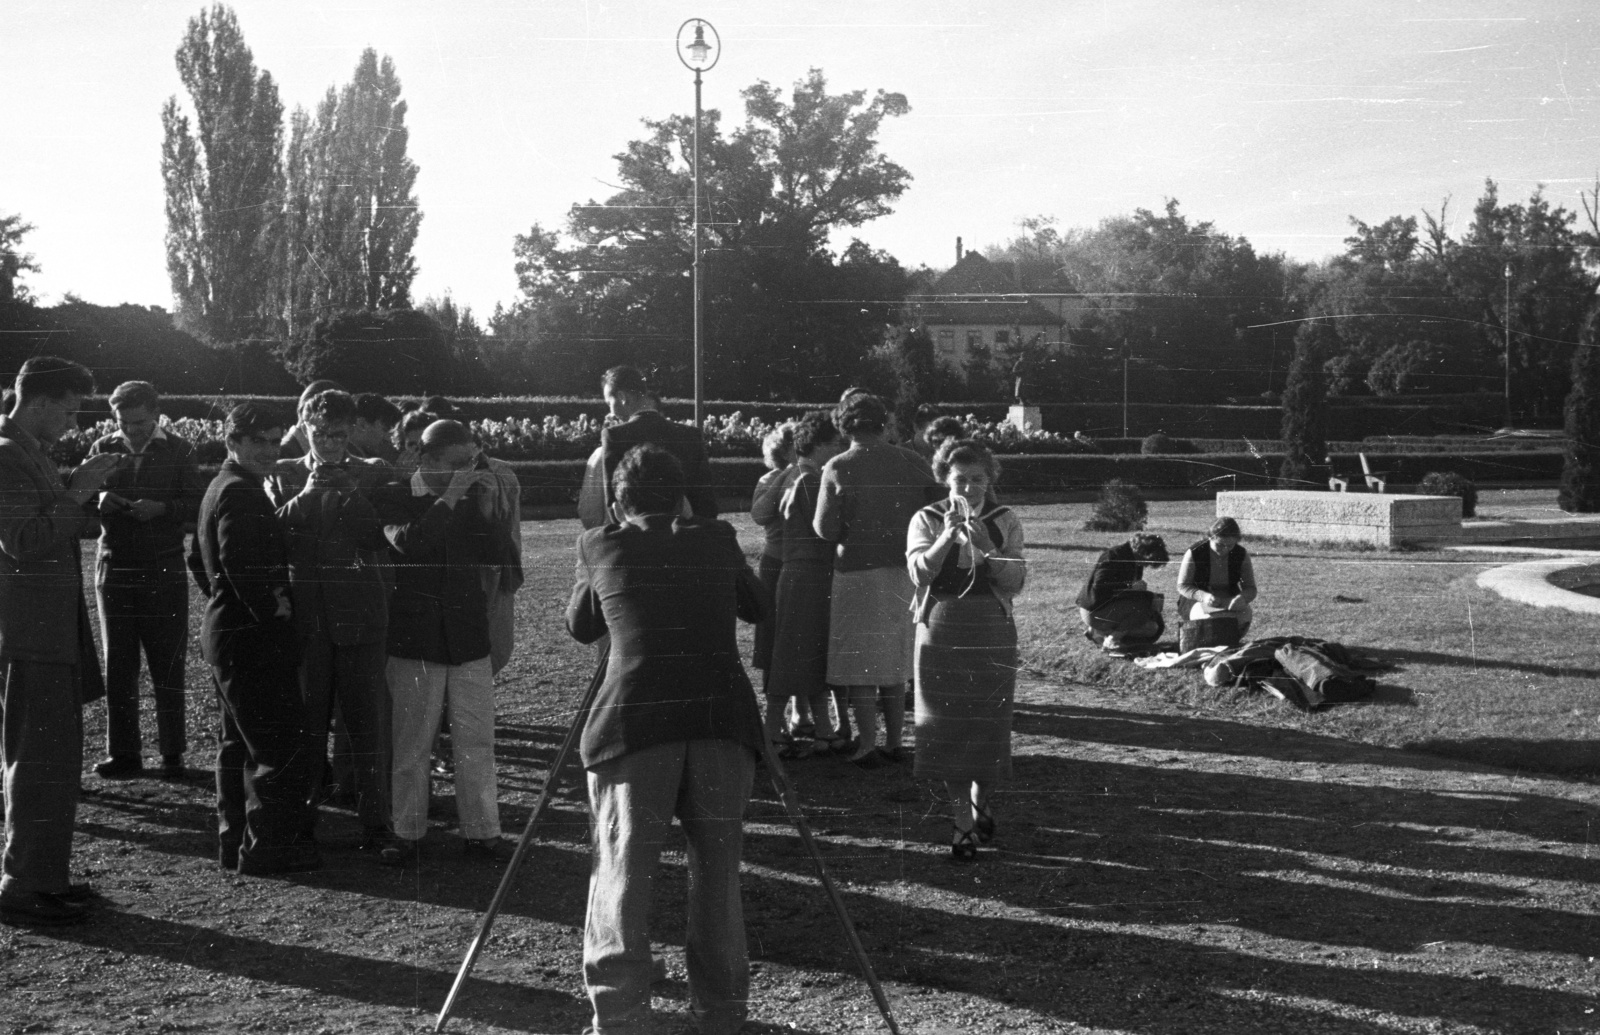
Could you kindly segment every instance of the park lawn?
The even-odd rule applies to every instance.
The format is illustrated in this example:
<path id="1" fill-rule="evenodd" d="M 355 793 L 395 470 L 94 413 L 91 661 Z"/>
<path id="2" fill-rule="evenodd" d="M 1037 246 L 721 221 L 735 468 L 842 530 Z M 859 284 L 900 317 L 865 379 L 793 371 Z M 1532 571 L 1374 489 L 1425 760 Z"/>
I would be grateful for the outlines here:
<path id="1" fill-rule="evenodd" d="M 1085 687 L 1140 696 L 1144 705 L 1194 711 L 1384 746 L 1408 747 L 1487 763 L 1574 775 L 1600 771 L 1600 659 L 1592 616 L 1510 602 L 1475 584 L 1479 572 L 1524 557 L 1445 551 L 1407 552 L 1325 548 L 1277 542 L 1250 543 L 1260 587 L 1253 636 L 1306 635 L 1342 642 L 1397 667 L 1379 676 L 1380 690 L 1370 702 L 1336 705 L 1308 715 L 1266 695 L 1205 687 L 1198 670 L 1145 671 L 1126 661 L 1106 658 L 1083 638 L 1074 599 L 1100 551 L 1125 539 L 1126 534 L 1083 531 L 1090 504 L 1032 504 L 1016 507 L 1026 531 L 1029 582 L 1016 607 L 1023 680 L 1065 691 Z M 561 617 L 571 585 L 575 520 L 524 523 L 524 563 L 530 585 L 519 596 L 519 650 L 501 680 L 526 681 L 530 693 L 501 698 L 514 709 L 541 711 L 548 701 L 574 699 L 592 671 L 593 653 L 569 641 Z M 1151 502 L 1148 530 L 1164 535 L 1175 560 L 1150 579 L 1151 589 L 1166 593 L 1170 635 L 1174 630 L 1176 557 L 1203 534 L 1215 514 L 1213 502 Z M 1479 511 L 1488 516 L 1554 511 L 1554 490 L 1485 493 Z M 745 514 L 730 515 L 752 560 L 759 549 L 759 532 Z"/>
<path id="2" fill-rule="evenodd" d="M 1073 600 L 1099 551 L 1126 536 L 1081 531 L 1089 505 L 1019 507 L 1029 538 L 1030 584 L 1017 609 L 1025 677 L 1134 694 L 1168 705 L 1379 745 L 1414 748 L 1487 763 L 1576 775 L 1600 773 L 1600 662 L 1593 616 L 1508 601 L 1475 584 L 1479 572 L 1526 557 L 1440 551 L 1386 551 L 1328 548 L 1278 542 L 1250 543 L 1260 590 L 1252 636 L 1307 635 L 1338 641 L 1397 667 L 1379 676 L 1379 691 L 1370 702 L 1336 705 L 1308 715 L 1266 695 L 1206 687 L 1197 670 L 1148 671 L 1103 655 L 1083 638 Z M 1174 555 L 1202 536 L 1215 511 L 1209 502 L 1151 503 L 1149 529 L 1165 536 Z M 1542 510 L 1540 497 L 1554 492 L 1495 493 L 1482 509 L 1489 514 Z M 1151 577 L 1151 588 L 1166 593 L 1171 633 L 1176 562 Z"/>

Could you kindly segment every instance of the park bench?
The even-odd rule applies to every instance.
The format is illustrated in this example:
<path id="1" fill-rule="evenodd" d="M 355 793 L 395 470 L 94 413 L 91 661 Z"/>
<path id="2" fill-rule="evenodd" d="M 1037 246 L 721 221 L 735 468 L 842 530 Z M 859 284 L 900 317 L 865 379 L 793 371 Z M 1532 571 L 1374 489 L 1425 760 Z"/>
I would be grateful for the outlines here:
<path id="1" fill-rule="evenodd" d="M 1370 463 L 1364 453 L 1358 453 L 1363 479 L 1368 490 L 1380 493 L 1386 493 L 1389 471 L 1372 471 Z M 1330 455 L 1325 458 L 1325 463 L 1329 472 L 1328 487 L 1330 491 L 1347 492 L 1353 477 L 1348 475 L 1341 475 L 1335 466 L 1334 458 Z"/>

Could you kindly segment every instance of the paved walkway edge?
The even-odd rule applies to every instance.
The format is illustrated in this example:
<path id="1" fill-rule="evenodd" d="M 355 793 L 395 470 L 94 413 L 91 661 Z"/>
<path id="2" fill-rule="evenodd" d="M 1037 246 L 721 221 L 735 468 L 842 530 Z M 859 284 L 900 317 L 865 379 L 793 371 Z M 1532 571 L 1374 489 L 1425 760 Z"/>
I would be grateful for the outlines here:
<path id="1" fill-rule="evenodd" d="M 1561 558 L 1526 561 L 1488 570 L 1478 575 L 1477 584 L 1508 599 L 1540 607 L 1555 607 L 1582 613 L 1600 615 L 1600 598 L 1560 588 L 1548 582 L 1549 575 L 1564 569 L 1595 564 L 1594 556 L 1569 556 Z"/>

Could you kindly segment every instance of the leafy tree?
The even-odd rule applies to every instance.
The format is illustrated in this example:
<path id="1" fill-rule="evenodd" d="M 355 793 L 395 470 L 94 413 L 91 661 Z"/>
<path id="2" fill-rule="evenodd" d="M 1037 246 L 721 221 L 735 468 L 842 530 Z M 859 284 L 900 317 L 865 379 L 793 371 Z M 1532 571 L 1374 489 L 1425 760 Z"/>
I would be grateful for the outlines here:
<path id="1" fill-rule="evenodd" d="M 1082 293 L 1085 310 L 1072 339 L 1086 351 L 1118 349 L 1125 339 L 1137 355 L 1172 373 L 1169 378 L 1145 377 L 1135 386 L 1141 399 L 1165 394 L 1177 401 L 1197 401 L 1226 394 L 1254 394 L 1266 386 L 1262 373 L 1270 367 L 1271 330 L 1255 327 L 1299 315 L 1291 289 L 1299 269 L 1281 255 L 1258 255 L 1248 241 L 1222 233 L 1209 221 L 1191 221 L 1176 199 L 1168 199 L 1161 213 L 1141 208 L 1129 215 L 1108 218 L 1093 229 L 1057 230 L 1053 219 L 1038 217 L 1022 221 L 1023 233 L 989 254 L 992 259 L 1014 263 L 1024 291 Z M 1120 377 L 1113 393 L 1120 397 Z"/>
<path id="2" fill-rule="evenodd" d="M 409 132 L 404 122 L 408 110 L 392 60 L 369 48 L 362 53 L 350 82 L 341 90 L 329 89 L 314 117 L 298 108 L 291 118 L 285 173 L 283 232 L 279 250 L 279 300 L 288 335 L 294 338 L 312 319 L 341 310 L 405 309 L 417 269 L 412 251 L 421 217 L 414 191 L 418 168 L 407 155 Z"/>
<path id="3" fill-rule="evenodd" d="M 786 96 L 763 81 L 744 90 L 745 122 L 726 134 L 717 110 L 704 112 L 700 135 L 706 329 L 704 348 L 708 392 L 726 397 L 824 396 L 849 380 L 878 341 L 905 291 L 905 273 L 891 257 L 855 242 L 837 257 L 827 248 L 831 231 L 860 225 L 889 212 L 911 176 L 877 150 L 881 122 L 910 110 L 903 95 L 880 91 L 869 101 L 864 90 L 830 95 L 822 72 L 814 69 Z M 536 226 L 515 241 L 521 299 L 513 311 L 524 325 L 538 328 L 530 347 L 540 370 L 591 389 L 601 369 L 621 361 L 656 368 L 665 388 L 686 393 L 691 388 L 693 116 L 645 120 L 647 135 L 615 156 L 621 190 L 605 201 L 574 206 L 561 233 Z"/>
<path id="4" fill-rule="evenodd" d="M 345 311 L 318 319 L 305 339 L 290 343 L 285 352 L 285 366 L 302 385 L 321 378 L 334 379 L 353 392 L 371 391 L 389 395 L 450 393 L 456 389 L 454 365 L 446 332 L 434 318 L 419 309 Z"/>
<path id="5" fill-rule="evenodd" d="M 469 307 L 459 308 L 448 293 L 441 299 L 429 298 L 418 308 L 438 323 L 444 335 L 454 371 L 457 390 L 470 393 L 504 391 L 492 376 L 486 365 L 483 345 L 485 334 Z"/>
<path id="6" fill-rule="evenodd" d="M 1369 371 L 1368 363 L 1360 357 L 1352 353 L 1343 353 L 1325 361 L 1324 372 L 1326 376 L 1329 397 L 1358 395 L 1368 389 L 1367 379 Z"/>
<path id="7" fill-rule="evenodd" d="M 908 433 L 915 430 L 918 407 L 938 399 L 937 369 L 932 338 L 924 328 L 907 328 L 896 326 L 887 332 L 879 346 L 872 350 L 869 371 L 862 381 L 875 392 L 892 403 L 892 412 L 901 429 Z"/>
<path id="8" fill-rule="evenodd" d="M 21 250 L 22 238 L 35 228 L 32 224 L 23 222 L 21 215 L 0 215 L 0 303 L 10 302 L 29 303 L 35 301 L 28 288 L 20 282 L 20 276 L 27 272 L 39 272 L 40 268 L 34 260 L 34 256 Z"/>
<path id="9" fill-rule="evenodd" d="M 1381 397 L 1433 392 L 1449 392 L 1446 367 L 1449 357 L 1445 350 L 1434 342 L 1423 340 L 1416 340 L 1389 348 L 1369 368 L 1366 383 L 1373 393 Z"/>
<path id="10" fill-rule="evenodd" d="M 1578 347 L 1574 351 L 1571 368 L 1571 389 L 1565 401 L 1565 429 L 1568 442 L 1559 493 L 1559 505 L 1563 511 L 1589 513 L 1600 512 L 1600 306 L 1594 306 L 1589 312 Z"/>
<path id="11" fill-rule="evenodd" d="M 212 341 L 230 341 L 269 324 L 273 226 L 277 211 L 281 176 L 282 105 L 271 74 L 257 69 L 233 11 L 220 3 L 192 18 L 176 55 L 177 69 L 192 104 L 193 120 L 181 109 L 176 95 L 168 99 L 161 114 L 164 133 L 161 166 L 166 195 L 168 272 L 181 321 Z"/>
<path id="12" fill-rule="evenodd" d="M 1491 178 L 1473 210 L 1473 221 L 1458 241 L 1448 237 L 1445 202 L 1437 216 L 1427 215 L 1429 251 L 1446 274 L 1445 289 L 1458 306 L 1457 316 L 1474 323 L 1481 355 L 1495 358 L 1500 376 L 1510 363 L 1513 409 L 1534 418 L 1556 414 L 1565 395 L 1571 356 L 1597 284 L 1593 260 L 1600 245 L 1600 214 L 1585 195 L 1587 227 L 1579 229 L 1576 214 L 1560 206 L 1552 207 L 1539 188 L 1526 203 L 1502 203 L 1496 183 Z M 1511 355 L 1507 358 L 1505 343 L 1509 321 Z M 1510 311 L 1505 303 L 1509 269 Z"/>
<path id="13" fill-rule="evenodd" d="M 1326 351 L 1338 339 L 1325 320 L 1304 324 L 1296 335 L 1295 350 L 1283 395 L 1282 437 L 1284 441 L 1285 455 L 1278 477 L 1279 486 L 1285 488 L 1303 488 L 1314 483 L 1313 473 L 1324 464 L 1327 453 L 1326 434 L 1326 388 L 1323 371 Z"/>

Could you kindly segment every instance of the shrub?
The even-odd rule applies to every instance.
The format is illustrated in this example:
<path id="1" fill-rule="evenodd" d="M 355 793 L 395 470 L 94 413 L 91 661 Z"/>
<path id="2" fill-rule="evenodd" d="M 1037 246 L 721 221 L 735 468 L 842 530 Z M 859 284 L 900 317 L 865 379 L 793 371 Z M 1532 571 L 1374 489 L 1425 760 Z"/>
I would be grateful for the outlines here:
<path id="1" fill-rule="evenodd" d="M 1191 454 L 1198 451 L 1194 443 L 1183 439 L 1174 439 L 1161 432 L 1156 432 L 1143 439 L 1140 446 L 1140 452 L 1144 455 L 1183 454 Z"/>
<path id="2" fill-rule="evenodd" d="M 1454 471 L 1442 472 L 1434 471 L 1426 474 L 1417 487 L 1417 492 L 1422 495 L 1443 496 L 1456 496 L 1462 499 L 1462 513 L 1464 517 L 1475 517 L 1477 493 L 1475 483 L 1470 479 Z"/>
<path id="3" fill-rule="evenodd" d="M 1330 352 L 1337 339 L 1332 329 L 1321 323 L 1308 323 L 1297 333 L 1294 357 L 1289 370 L 1283 397 L 1281 436 L 1284 442 L 1285 456 L 1279 472 L 1279 488 L 1298 489 L 1314 483 L 1312 475 L 1327 453 L 1326 439 L 1327 415 L 1326 386 L 1322 368 L 1322 357 Z"/>
<path id="4" fill-rule="evenodd" d="M 1561 509 L 1568 512 L 1589 513 L 1600 512 L 1600 306 L 1591 311 L 1580 336 L 1580 347 L 1575 350 L 1571 368 L 1571 388 L 1565 403 L 1565 427 L 1567 442 L 1558 500 Z"/>
<path id="5" fill-rule="evenodd" d="M 1091 516 L 1084 526 L 1085 530 L 1096 531 L 1137 531 L 1144 528 L 1148 517 L 1148 506 L 1136 484 L 1113 478 L 1104 484 Z"/>

